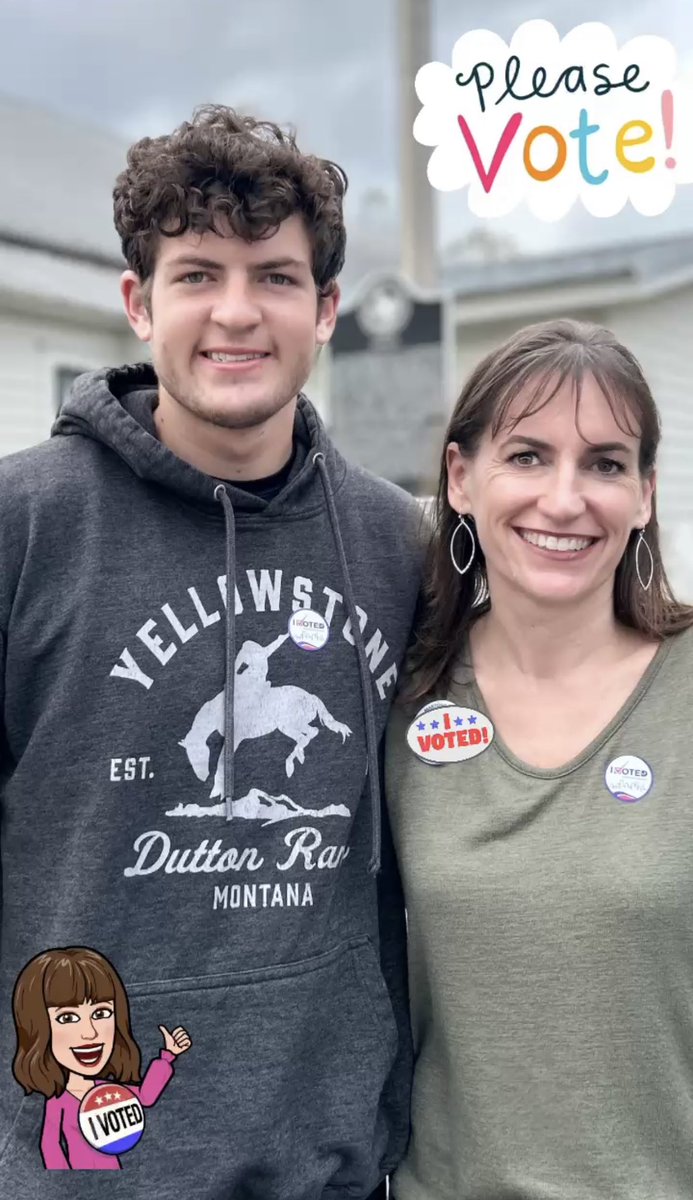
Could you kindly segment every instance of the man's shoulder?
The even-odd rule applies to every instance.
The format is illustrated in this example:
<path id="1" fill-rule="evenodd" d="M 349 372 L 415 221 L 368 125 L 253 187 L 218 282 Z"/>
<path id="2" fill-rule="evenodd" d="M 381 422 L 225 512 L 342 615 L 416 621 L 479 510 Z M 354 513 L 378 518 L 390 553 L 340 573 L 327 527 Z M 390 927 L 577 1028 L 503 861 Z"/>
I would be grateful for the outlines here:
<path id="1" fill-rule="evenodd" d="M 422 498 L 417 498 L 397 485 L 359 466 L 348 464 L 343 488 L 346 512 L 351 526 L 359 538 L 377 547 L 381 555 L 407 564 L 407 569 L 419 573 L 423 568 L 423 561 L 430 534 L 430 524 L 427 501 Z"/>
<path id="2" fill-rule="evenodd" d="M 84 470 L 93 452 L 86 438 L 52 437 L 30 447 L 0 457 L 0 507 L 20 501 L 23 497 L 38 499 L 42 497 L 55 498 L 56 494 L 64 495 L 70 492 L 84 492 Z"/>
<path id="3" fill-rule="evenodd" d="M 419 525 L 424 508 L 423 502 L 398 485 L 375 474 L 363 467 L 347 462 L 344 483 L 347 494 L 367 510 L 372 509 L 378 512 L 381 518 L 391 517 L 394 521 L 404 521 L 410 524 Z"/>

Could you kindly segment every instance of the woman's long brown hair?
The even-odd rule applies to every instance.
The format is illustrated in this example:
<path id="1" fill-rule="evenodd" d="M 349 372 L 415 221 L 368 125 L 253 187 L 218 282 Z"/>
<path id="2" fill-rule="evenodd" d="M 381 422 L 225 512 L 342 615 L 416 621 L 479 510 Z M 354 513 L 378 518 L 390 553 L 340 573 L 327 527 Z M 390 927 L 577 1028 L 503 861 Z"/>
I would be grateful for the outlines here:
<path id="1" fill-rule="evenodd" d="M 462 454 L 472 457 L 487 430 L 495 437 L 505 426 L 514 427 L 518 421 L 547 405 L 568 380 L 574 384 L 577 421 L 583 378 L 591 375 L 604 394 L 621 429 L 640 438 L 639 471 L 645 479 L 653 474 L 661 432 L 657 407 L 638 360 L 609 330 L 590 323 L 562 319 L 531 325 L 519 331 L 480 362 L 465 385 L 455 407 L 446 432 L 425 569 L 424 601 L 415 641 L 408 660 L 403 700 L 414 701 L 446 688 L 471 623 L 491 606 L 484 557 L 477 538 L 473 564 L 463 577 L 456 572 L 450 559 L 450 541 L 459 517 L 448 502 L 447 445 L 456 442 Z M 652 554 L 654 568 L 650 590 L 641 588 L 635 568 L 635 545 L 638 535 L 634 530 L 615 573 L 613 594 L 615 615 L 621 623 L 659 640 L 693 625 L 693 607 L 678 602 L 671 591 L 662 560 L 654 495 L 651 516 L 644 533 Z M 508 411 L 521 392 L 528 397 L 521 412 L 508 421 Z M 470 542 L 461 534 L 456 548 L 466 561 Z"/>
<path id="2" fill-rule="evenodd" d="M 129 1006 L 125 989 L 115 968 L 98 952 L 83 946 L 48 950 L 36 956 L 23 969 L 16 982 L 13 998 L 13 1008 L 17 1037 L 17 1049 L 13 1065 L 14 1076 L 27 1093 L 38 1092 L 48 1098 L 62 1095 L 67 1085 L 69 1074 L 57 1061 L 51 1050 L 51 1029 L 48 1007 L 105 1002 L 114 1003 L 115 1035 L 113 1051 L 104 1071 L 104 1076 L 124 1083 L 140 1081 L 140 1053 L 130 1030 Z"/>

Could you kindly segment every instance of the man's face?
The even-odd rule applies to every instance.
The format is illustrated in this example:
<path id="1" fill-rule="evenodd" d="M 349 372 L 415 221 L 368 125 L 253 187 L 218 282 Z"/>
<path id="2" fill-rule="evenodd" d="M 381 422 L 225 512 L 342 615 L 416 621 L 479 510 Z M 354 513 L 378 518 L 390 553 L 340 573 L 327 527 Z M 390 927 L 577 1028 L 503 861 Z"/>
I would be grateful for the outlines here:
<path id="1" fill-rule="evenodd" d="M 320 302 L 311 268 L 311 246 L 302 218 L 295 214 L 284 221 L 272 236 L 249 243 L 230 233 L 227 237 L 210 232 L 160 238 L 148 307 L 141 307 L 136 322 L 129 316 L 138 336 L 151 344 L 152 359 L 161 387 L 181 406 L 208 423 L 231 429 L 248 429 L 265 423 L 294 399 L 311 373 L 317 347 L 329 341 L 335 323 L 339 292 Z M 127 272 L 122 286 L 128 304 L 126 277 L 137 279 Z"/>

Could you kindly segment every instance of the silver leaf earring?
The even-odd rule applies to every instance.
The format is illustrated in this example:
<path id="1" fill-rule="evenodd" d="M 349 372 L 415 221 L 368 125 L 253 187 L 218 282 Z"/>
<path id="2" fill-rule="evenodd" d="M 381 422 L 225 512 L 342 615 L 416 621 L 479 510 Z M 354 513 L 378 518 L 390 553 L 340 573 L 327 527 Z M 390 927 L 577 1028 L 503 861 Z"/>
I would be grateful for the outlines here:
<path id="1" fill-rule="evenodd" d="M 638 580 L 643 590 L 648 591 L 652 582 L 654 571 L 654 564 L 652 552 L 644 535 L 644 528 L 640 528 L 639 535 L 635 549 L 635 569 Z M 647 578 L 645 582 L 641 569 L 640 556 L 643 547 L 649 560 Z"/>
<path id="2" fill-rule="evenodd" d="M 472 565 L 476 552 L 476 542 L 473 531 L 466 519 L 464 515 L 459 513 L 459 521 L 452 534 L 450 541 L 450 554 L 453 566 L 459 575 L 465 575 Z M 455 557 L 454 548 L 455 538 L 462 528 L 470 539 L 471 547 L 470 553 L 467 561 L 463 567 L 460 567 Z"/>

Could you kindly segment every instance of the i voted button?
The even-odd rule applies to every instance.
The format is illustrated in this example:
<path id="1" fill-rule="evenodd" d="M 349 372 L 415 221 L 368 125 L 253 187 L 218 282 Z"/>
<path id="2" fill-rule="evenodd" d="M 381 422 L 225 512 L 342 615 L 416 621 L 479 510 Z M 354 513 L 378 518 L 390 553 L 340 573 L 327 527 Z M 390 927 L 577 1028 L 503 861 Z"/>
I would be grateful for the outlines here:
<path id="1" fill-rule="evenodd" d="M 416 756 L 424 762 L 436 765 L 462 762 L 475 757 L 484 752 L 491 744 L 494 734 L 493 724 L 485 714 L 477 710 L 461 706 L 449 700 L 437 700 L 423 707 L 417 714 L 407 731 L 407 743 Z"/>
<path id="2" fill-rule="evenodd" d="M 289 620 L 288 629 L 289 635 L 298 648 L 308 651 L 314 651 L 322 649 L 326 644 L 329 638 L 329 627 L 324 617 L 315 611 L 307 609 L 298 609 Z"/>
<path id="3" fill-rule="evenodd" d="M 653 773 L 649 765 L 642 758 L 632 755 L 623 755 L 614 759 L 608 764 L 605 774 L 605 783 L 609 791 L 615 798 L 624 803 L 634 803 L 644 798 L 651 789 L 653 782 Z"/>
<path id="4" fill-rule="evenodd" d="M 91 1147 L 106 1154 L 119 1155 L 130 1150 L 140 1141 L 144 1128 L 144 1111 L 135 1094 L 123 1084 L 105 1083 L 93 1087 L 82 1099 L 79 1112 L 79 1123 L 82 1134 Z"/>

